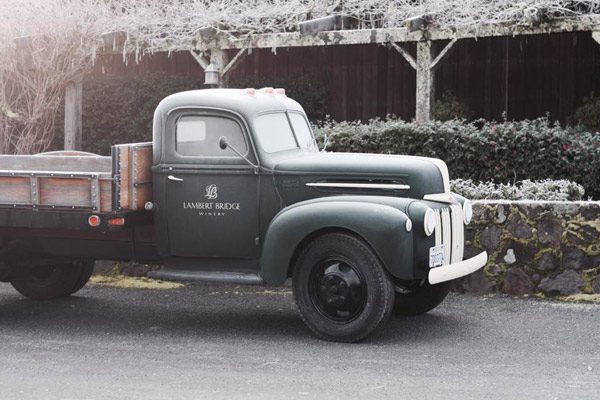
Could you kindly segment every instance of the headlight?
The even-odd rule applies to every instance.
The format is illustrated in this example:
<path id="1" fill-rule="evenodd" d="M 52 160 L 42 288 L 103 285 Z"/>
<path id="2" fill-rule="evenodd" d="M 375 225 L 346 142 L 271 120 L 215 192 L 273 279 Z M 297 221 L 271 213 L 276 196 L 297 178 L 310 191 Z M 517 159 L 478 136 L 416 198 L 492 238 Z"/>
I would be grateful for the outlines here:
<path id="1" fill-rule="evenodd" d="M 472 209 L 472 205 L 471 201 L 467 200 L 465 200 L 462 206 L 463 208 L 463 215 L 464 223 L 468 225 L 471 221 L 473 213 Z"/>
<path id="2" fill-rule="evenodd" d="M 435 213 L 432 209 L 428 209 L 425 214 L 424 219 L 424 229 L 426 236 L 430 236 L 434 233 L 436 225 L 436 218 Z"/>
<path id="3" fill-rule="evenodd" d="M 410 232 L 412 229 L 412 221 L 409 219 L 408 218 L 405 224 L 405 228 L 407 232 Z"/>

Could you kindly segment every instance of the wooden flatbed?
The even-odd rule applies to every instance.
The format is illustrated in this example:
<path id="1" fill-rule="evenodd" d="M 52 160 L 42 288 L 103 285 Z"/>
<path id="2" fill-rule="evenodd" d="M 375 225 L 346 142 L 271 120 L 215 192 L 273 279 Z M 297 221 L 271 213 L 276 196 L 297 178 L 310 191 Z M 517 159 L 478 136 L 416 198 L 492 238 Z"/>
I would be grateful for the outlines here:
<path id="1" fill-rule="evenodd" d="M 111 157 L 100 156 L 88 153 L 63 151 L 28 156 L 0 155 L 0 209 L 16 209 L 34 211 L 41 211 L 112 214 L 119 215 L 124 212 L 143 210 L 146 203 L 152 200 L 152 143 L 135 143 L 113 146 Z M 1 218 L 11 226 L 11 221 L 19 218 L 5 217 Z"/>
<path id="2" fill-rule="evenodd" d="M 83 259 L 154 260 L 158 259 L 155 242 L 153 214 L 145 209 L 145 204 L 152 201 L 152 143 L 136 143 L 113 146 L 111 157 L 100 156 L 88 153 L 67 151 L 53 152 L 36 155 L 0 155 L 0 251 L 11 264 L 18 265 L 25 259 L 29 263 L 42 261 L 50 257 L 77 257 Z"/>

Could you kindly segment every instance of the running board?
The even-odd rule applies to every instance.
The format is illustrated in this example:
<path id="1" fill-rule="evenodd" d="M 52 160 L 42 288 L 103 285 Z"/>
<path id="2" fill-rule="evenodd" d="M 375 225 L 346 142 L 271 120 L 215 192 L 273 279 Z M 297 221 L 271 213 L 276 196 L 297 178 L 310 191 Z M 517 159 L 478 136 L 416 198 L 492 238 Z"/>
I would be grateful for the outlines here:
<path id="1" fill-rule="evenodd" d="M 264 283 L 263 279 L 258 274 L 235 272 L 213 271 L 181 270 L 171 269 L 162 269 L 164 270 L 151 271 L 147 273 L 150 278 L 174 281 L 201 281 L 217 283 L 239 284 L 248 285 L 263 285 Z"/>

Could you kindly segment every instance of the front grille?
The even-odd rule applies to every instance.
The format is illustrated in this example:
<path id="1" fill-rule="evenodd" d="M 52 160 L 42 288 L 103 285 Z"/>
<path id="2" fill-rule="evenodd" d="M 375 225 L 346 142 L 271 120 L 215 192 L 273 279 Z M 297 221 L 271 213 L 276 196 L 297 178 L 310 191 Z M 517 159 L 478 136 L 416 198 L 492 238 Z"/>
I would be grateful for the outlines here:
<path id="1" fill-rule="evenodd" d="M 444 258 L 443 265 L 446 265 L 462 261 L 464 248 L 464 231 L 462 207 L 456 203 L 447 208 L 437 209 L 435 211 L 436 218 L 435 241 L 436 246 L 444 245 Z"/>

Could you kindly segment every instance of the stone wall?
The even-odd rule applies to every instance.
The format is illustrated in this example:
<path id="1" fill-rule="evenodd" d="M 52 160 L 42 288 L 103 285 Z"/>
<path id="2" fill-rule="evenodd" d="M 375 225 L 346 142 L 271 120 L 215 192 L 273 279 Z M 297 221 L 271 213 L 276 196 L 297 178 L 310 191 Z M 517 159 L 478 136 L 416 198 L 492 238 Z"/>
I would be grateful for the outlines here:
<path id="1" fill-rule="evenodd" d="M 466 232 L 465 259 L 487 249 L 489 257 L 487 265 L 481 270 L 454 283 L 454 290 L 478 293 L 501 292 L 513 295 L 541 293 L 552 296 L 582 293 L 600 293 L 600 202 L 579 202 L 479 201 L 474 203 L 474 217 Z"/>

